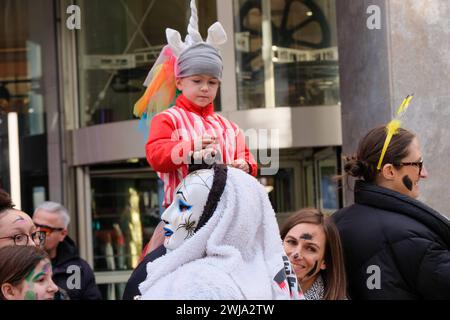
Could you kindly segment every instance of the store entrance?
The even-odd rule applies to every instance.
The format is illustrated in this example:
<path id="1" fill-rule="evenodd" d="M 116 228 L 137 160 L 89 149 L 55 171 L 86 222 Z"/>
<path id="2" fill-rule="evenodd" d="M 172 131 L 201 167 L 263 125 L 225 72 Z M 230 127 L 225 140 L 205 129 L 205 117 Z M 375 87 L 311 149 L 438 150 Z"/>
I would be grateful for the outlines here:
<path id="1" fill-rule="evenodd" d="M 124 169 L 100 170 L 90 169 L 91 216 L 93 253 L 93 265 L 98 283 L 104 297 L 109 300 L 121 299 L 125 284 L 131 274 L 132 270 L 137 266 L 143 248 L 150 239 L 156 226 L 160 220 L 162 193 L 162 189 L 157 175 L 149 169 Z"/>

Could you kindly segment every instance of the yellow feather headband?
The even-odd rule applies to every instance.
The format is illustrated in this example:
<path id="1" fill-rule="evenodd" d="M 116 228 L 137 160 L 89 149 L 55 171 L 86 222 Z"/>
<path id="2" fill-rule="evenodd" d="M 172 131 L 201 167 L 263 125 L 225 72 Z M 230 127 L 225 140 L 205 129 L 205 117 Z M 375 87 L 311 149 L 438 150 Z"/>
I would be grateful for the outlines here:
<path id="1" fill-rule="evenodd" d="M 398 133 L 399 130 L 401 126 L 401 122 L 400 119 L 404 114 L 408 108 L 410 102 L 413 97 L 413 94 L 411 94 L 406 97 L 402 102 L 397 111 L 394 119 L 389 122 L 386 127 L 387 134 L 383 148 L 381 154 L 377 167 L 377 170 L 380 170 L 384 158 L 388 147 L 390 143 L 393 136 Z"/>

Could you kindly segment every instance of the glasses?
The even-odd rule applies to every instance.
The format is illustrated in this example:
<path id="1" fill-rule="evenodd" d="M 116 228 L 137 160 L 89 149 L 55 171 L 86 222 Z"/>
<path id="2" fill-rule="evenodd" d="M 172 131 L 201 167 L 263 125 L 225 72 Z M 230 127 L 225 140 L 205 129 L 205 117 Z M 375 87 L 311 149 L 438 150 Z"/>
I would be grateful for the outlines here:
<path id="1" fill-rule="evenodd" d="M 423 160 L 415 162 L 402 162 L 398 165 L 401 166 L 417 166 L 419 169 L 419 176 L 420 176 L 423 166 Z"/>
<path id="2" fill-rule="evenodd" d="M 39 246 L 43 246 L 45 242 L 46 238 L 46 233 L 42 231 L 37 231 L 33 233 L 30 236 L 26 234 L 17 234 L 13 236 L 6 237 L 0 238 L 0 240 L 3 239 L 11 239 L 13 240 L 15 245 L 20 246 L 24 246 L 28 245 L 30 237 L 35 244 Z"/>
<path id="3" fill-rule="evenodd" d="M 57 231 L 62 231 L 65 229 L 63 228 L 52 227 L 47 225 L 42 225 L 35 223 L 34 223 L 36 227 L 40 229 L 40 231 L 42 231 L 49 235 L 54 232 Z"/>

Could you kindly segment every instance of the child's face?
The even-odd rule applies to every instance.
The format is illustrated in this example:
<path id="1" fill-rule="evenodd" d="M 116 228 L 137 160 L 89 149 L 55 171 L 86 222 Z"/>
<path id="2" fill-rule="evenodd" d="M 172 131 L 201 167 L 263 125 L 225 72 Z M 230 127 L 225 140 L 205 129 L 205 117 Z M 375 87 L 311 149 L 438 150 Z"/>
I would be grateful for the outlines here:
<path id="1" fill-rule="evenodd" d="M 8 300 L 54 300 L 54 294 L 59 290 L 55 284 L 52 279 L 52 269 L 50 261 L 47 259 L 42 259 L 32 272 L 16 287 L 12 288 L 8 295 L 6 296 Z"/>
<path id="2" fill-rule="evenodd" d="M 205 107 L 211 103 L 212 103 L 216 96 L 220 81 L 214 77 L 206 75 L 195 75 L 183 78 L 178 78 L 176 82 L 178 89 L 182 92 L 185 97 L 196 105 L 200 107 Z"/>

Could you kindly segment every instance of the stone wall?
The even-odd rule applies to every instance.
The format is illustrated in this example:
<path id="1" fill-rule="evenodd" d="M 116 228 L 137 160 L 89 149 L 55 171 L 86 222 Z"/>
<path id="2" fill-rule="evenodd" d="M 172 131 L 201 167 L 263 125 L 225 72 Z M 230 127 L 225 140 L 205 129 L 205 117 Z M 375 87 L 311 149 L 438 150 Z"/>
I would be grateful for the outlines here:
<path id="1" fill-rule="evenodd" d="M 450 180 L 450 94 L 450 2 L 438 0 L 375 0 L 367 1 L 337 0 L 338 33 L 340 64 L 343 140 L 343 154 L 349 154 L 356 150 L 358 140 L 371 128 L 388 122 L 398 105 L 407 94 L 415 94 L 404 120 L 404 127 L 416 133 L 421 143 L 425 164 L 430 176 L 421 182 L 421 195 L 420 199 L 438 211 L 450 217 L 450 191 L 447 185 Z M 368 17 L 367 8 L 371 5 L 379 6 L 381 14 L 381 29 L 369 30 L 366 24 Z M 346 192 L 347 204 L 352 202 L 351 192 Z"/>

